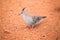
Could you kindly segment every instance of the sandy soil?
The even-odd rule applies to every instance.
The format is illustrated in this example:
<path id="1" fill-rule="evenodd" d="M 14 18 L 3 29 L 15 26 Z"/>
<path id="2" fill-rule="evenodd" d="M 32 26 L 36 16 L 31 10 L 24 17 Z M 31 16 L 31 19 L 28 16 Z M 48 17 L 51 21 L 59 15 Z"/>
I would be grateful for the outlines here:
<path id="1" fill-rule="evenodd" d="M 1 0 L 0 3 L 1 10 L 0 13 L 1 11 L 0 16 L 0 40 L 60 40 L 60 0 Z M 21 9 L 23 8 L 26 7 L 25 12 L 28 14 L 32 14 L 40 16 L 47 16 L 47 18 L 43 19 L 39 22 L 36 24 L 35 28 L 34 28 L 31 30 L 27 28 L 26 29 L 26 25 L 21 15 L 19 15 Z"/>

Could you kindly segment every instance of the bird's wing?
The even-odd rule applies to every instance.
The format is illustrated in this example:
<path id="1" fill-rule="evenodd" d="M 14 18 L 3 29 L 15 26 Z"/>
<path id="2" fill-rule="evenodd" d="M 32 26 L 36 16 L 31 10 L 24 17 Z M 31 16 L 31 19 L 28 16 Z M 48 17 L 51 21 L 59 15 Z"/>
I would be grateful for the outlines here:
<path id="1" fill-rule="evenodd" d="M 39 16 L 35 16 L 34 15 L 33 20 L 35 23 L 39 21 L 40 20 Z"/>
<path id="2" fill-rule="evenodd" d="M 35 23 L 32 24 L 34 24 L 38 21 L 40 20 L 40 16 L 32 15 L 29 16 L 31 17 L 33 22 Z"/>
<path id="3" fill-rule="evenodd" d="M 33 21 L 33 25 L 34 24 L 43 18 L 46 18 L 46 16 L 40 16 L 32 15 L 28 15 L 30 16 L 32 21 Z"/>
<path id="4" fill-rule="evenodd" d="M 41 16 L 31 15 L 32 18 L 35 23 L 39 21 L 44 18 L 46 18 L 46 16 Z"/>

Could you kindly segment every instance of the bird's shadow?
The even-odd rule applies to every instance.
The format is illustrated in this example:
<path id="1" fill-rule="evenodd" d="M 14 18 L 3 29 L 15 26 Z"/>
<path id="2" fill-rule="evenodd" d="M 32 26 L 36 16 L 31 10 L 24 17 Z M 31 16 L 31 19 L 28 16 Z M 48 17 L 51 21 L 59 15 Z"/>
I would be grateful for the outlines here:
<path id="1" fill-rule="evenodd" d="M 35 24 L 34 28 L 38 28 L 40 25 L 40 23 L 36 23 L 38 24 Z"/>
<path id="2" fill-rule="evenodd" d="M 35 24 L 34 28 L 38 28 L 46 23 L 46 21 L 42 21 L 44 22 L 40 22 L 36 24 Z"/>

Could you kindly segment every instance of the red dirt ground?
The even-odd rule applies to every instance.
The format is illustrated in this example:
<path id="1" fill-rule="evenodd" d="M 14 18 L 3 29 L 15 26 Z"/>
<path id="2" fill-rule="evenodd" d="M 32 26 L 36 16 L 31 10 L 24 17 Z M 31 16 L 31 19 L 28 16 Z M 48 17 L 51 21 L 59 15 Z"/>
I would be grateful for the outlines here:
<path id="1" fill-rule="evenodd" d="M 60 40 L 60 0 L 1 0 L 0 3 L 1 10 L 0 13 L 1 11 L 0 16 L 1 20 L 0 21 L 0 40 Z M 25 23 L 21 15 L 19 15 L 21 9 L 23 8 L 26 7 L 25 12 L 28 14 L 32 14 L 40 16 L 47 16 L 47 18 L 43 19 L 39 22 L 37 23 L 39 24 L 36 24 L 35 28 L 34 28 L 31 30 L 27 28 L 26 27 Z"/>

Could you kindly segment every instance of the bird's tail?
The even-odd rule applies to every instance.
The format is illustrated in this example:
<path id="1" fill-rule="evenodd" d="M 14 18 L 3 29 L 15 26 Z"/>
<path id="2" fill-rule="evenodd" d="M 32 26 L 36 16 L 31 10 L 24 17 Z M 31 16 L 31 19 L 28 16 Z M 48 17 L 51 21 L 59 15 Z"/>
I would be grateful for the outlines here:
<path id="1" fill-rule="evenodd" d="M 36 20 L 38 21 L 42 19 L 48 17 L 46 16 L 39 16 Z"/>
<path id="2" fill-rule="evenodd" d="M 46 18 L 48 16 L 43 16 L 40 18 Z"/>
<path id="3" fill-rule="evenodd" d="M 46 18 L 48 16 L 40 16 L 40 19 Z"/>

